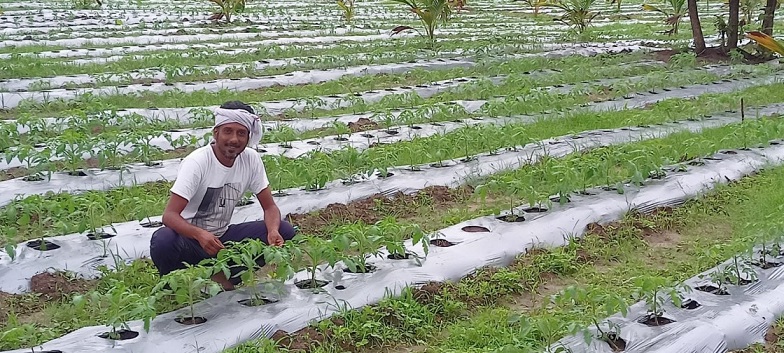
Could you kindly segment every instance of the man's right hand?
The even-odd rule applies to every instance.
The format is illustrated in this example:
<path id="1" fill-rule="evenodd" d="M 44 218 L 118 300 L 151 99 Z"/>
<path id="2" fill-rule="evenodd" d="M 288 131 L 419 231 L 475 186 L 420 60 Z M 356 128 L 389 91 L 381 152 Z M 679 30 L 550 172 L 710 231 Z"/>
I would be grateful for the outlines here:
<path id="1" fill-rule="evenodd" d="M 202 248 L 211 256 L 215 256 L 224 246 L 220 240 L 209 231 L 204 230 L 200 232 L 199 231 L 197 240 Z"/>

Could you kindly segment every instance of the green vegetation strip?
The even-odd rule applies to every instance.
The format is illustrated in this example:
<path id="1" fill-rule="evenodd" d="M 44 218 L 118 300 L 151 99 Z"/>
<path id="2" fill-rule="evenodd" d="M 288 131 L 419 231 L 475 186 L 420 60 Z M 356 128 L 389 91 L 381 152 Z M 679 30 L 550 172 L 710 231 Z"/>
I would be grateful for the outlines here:
<path id="1" fill-rule="evenodd" d="M 119 60 L 107 63 L 75 65 L 71 61 L 83 57 L 55 58 L 36 57 L 15 55 L 7 69 L 0 73 L 0 79 L 39 77 L 82 74 L 96 74 L 119 73 L 150 68 L 185 68 L 197 66 L 210 66 L 258 61 L 260 57 L 266 60 L 299 57 L 312 57 L 315 62 L 329 62 L 329 57 L 340 58 L 359 53 L 365 53 L 371 56 L 394 55 L 411 55 L 444 57 L 444 53 L 458 50 L 472 52 L 471 48 L 493 45 L 490 51 L 482 51 L 482 55 L 502 54 L 521 45 L 508 39 L 503 42 L 489 38 L 478 41 L 454 40 L 441 43 L 440 53 L 425 51 L 415 45 L 402 46 L 398 42 L 344 43 L 320 48 L 305 46 L 267 46 L 255 47 L 253 51 L 246 53 L 224 53 L 214 49 L 195 49 L 182 51 L 164 50 L 148 52 L 134 52 Z M 239 42 L 233 49 L 243 48 Z M 204 76 L 200 78 L 207 79 L 215 76 Z M 505 42 L 512 47 L 503 46 Z"/>
<path id="2" fill-rule="evenodd" d="M 477 192 L 468 203 L 447 211 L 425 211 L 408 222 L 399 224 L 397 230 L 418 222 L 427 230 L 440 228 L 531 199 L 538 201 L 565 189 L 578 190 L 586 185 L 608 185 L 660 170 L 662 165 L 694 156 L 709 154 L 724 148 L 736 148 L 766 142 L 784 132 L 784 120 L 775 118 L 747 121 L 741 128 L 737 125 L 708 130 L 700 134 L 682 133 L 665 138 L 594 150 L 583 154 L 574 154 L 562 159 L 548 159 L 512 172 L 503 173 L 485 180 L 488 192 Z M 609 253 L 607 249 L 633 249 L 614 244 L 609 247 L 603 241 L 592 243 L 596 250 L 578 243 L 543 257 L 556 263 L 527 265 L 521 269 L 516 266 L 488 276 L 479 275 L 474 278 L 488 283 L 462 281 L 457 291 L 439 299 L 433 304 L 420 304 L 408 296 L 384 301 L 378 306 L 343 314 L 345 322 L 341 330 L 326 322 L 321 325 L 338 331 L 323 349 L 330 352 L 346 342 L 358 342 L 358 346 L 374 346 L 396 342 L 413 342 L 424 330 L 429 331 L 465 324 L 457 320 L 469 311 L 477 312 L 483 309 L 468 310 L 476 304 L 489 304 L 481 300 L 502 299 L 506 296 L 535 288 L 540 279 L 537 274 L 549 271 L 559 275 L 572 275 L 576 278 L 602 278 L 578 276 L 579 271 L 590 270 L 573 264 L 577 246 L 582 246 L 584 251 L 601 251 L 608 256 L 619 256 L 615 252 Z M 3 341 L 9 349 L 40 343 L 84 326 L 100 324 L 118 313 L 104 308 L 81 307 L 67 299 L 49 303 L 44 316 L 11 314 L 0 330 L 0 334 L 14 339 Z M 149 298 L 155 275 L 147 261 L 138 261 L 129 269 L 121 267 L 120 272 L 98 280 L 98 288 L 105 291 L 108 286 L 118 286 L 117 278 L 122 278 L 122 289 Z M 750 194 L 767 197 L 760 205 L 781 204 L 779 198 L 784 198 L 784 191 Z M 579 316 L 577 323 L 591 318 L 570 308 L 564 312 L 557 311 L 559 320 L 572 320 Z M 23 310 L 33 302 L 34 293 L 17 298 L 9 307 Z M 155 310 L 160 313 L 178 306 L 165 301 L 155 305 Z M 338 225 L 330 234 L 342 234 L 341 228 L 356 228 L 356 225 Z M 778 182 L 770 191 L 780 189 L 784 174 L 779 167 Z M 539 336 L 532 336 L 534 346 L 543 343 Z M 474 318 L 470 323 L 480 325 L 486 321 Z M 521 183 L 531 187 L 528 193 L 519 187 Z M 257 349 L 255 342 L 240 349 Z M 122 318 L 135 319 L 134 314 L 126 313 Z M 714 259 L 726 256 L 722 253 L 712 255 Z M 527 318 L 513 325 L 530 323 Z M 694 272 L 688 263 L 686 274 Z M 763 214 L 755 209 L 754 217 Z M 510 333 L 502 329 L 497 335 Z M 129 204 L 138 201 L 128 197 Z M 456 344 L 453 339 L 443 344 Z M 626 265 L 618 269 L 622 275 Z M 553 338 L 563 332 L 556 330 Z M 259 343 L 266 348 L 270 343 Z M 569 171 L 570 175 L 556 171 Z M 388 320 L 391 314 L 396 320 Z"/>
<path id="3" fill-rule="evenodd" d="M 362 170 L 407 165 L 420 165 L 522 145 L 553 137 L 590 130 L 654 124 L 697 117 L 710 113 L 737 108 L 742 97 L 748 106 L 767 104 L 784 100 L 784 83 L 752 88 L 730 94 L 711 94 L 688 100 L 676 99 L 659 102 L 644 110 L 630 110 L 598 113 L 594 112 L 573 114 L 558 118 L 546 119 L 530 124 L 510 124 L 502 126 L 482 126 L 462 128 L 451 133 L 375 147 L 361 152 L 351 148 L 331 153 L 315 152 L 294 160 L 272 157 L 263 157 L 268 174 L 275 189 L 301 186 L 317 188 L 332 180 L 348 177 Z M 98 225 L 142 219 L 148 216 L 160 214 L 168 196 L 169 181 L 106 191 L 92 191 L 77 195 L 63 193 L 52 195 L 34 195 L 13 202 L 0 210 L 0 230 L 6 235 L 5 244 L 51 235 L 67 234 L 84 230 L 91 223 Z M 753 109 L 749 107 L 748 114 L 753 114 Z"/>
<path id="4" fill-rule="evenodd" d="M 297 86 L 270 87 L 260 90 L 237 91 L 223 90 L 216 92 L 199 91 L 187 93 L 179 91 L 152 92 L 148 91 L 137 94 L 97 96 L 88 95 L 71 100 L 57 100 L 49 102 L 22 102 L 17 108 L 0 111 L 0 117 L 18 117 L 26 113 L 41 114 L 60 114 L 67 115 L 75 109 L 90 111 L 99 111 L 118 108 L 185 107 L 217 105 L 229 100 L 239 100 L 247 102 L 272 101 L 303 97 L 342 94 L 387 88 L 395 86 L 409 86 L 454 78 L 472 76 L 492 76 L 510 73 L 510 68 L 521 72 L 543 68 L 564 69 L 578 63 L 591 60 L 597 66 L 617 64 L 631 60 L 640 60 L 645 54 L 633 54 L 610 57 L 599 57 L 591 59 L 583 57 L 569 57 L 556 60 L 545 58 L 531 58 L 511 60 L 504 63 L 491 59 L 468 68 L 456 68 L 440 70 L 415 69 L 402 74 L 385 74 L 361 76 L 347 76 L 337 80 L 322 83 Z"/>

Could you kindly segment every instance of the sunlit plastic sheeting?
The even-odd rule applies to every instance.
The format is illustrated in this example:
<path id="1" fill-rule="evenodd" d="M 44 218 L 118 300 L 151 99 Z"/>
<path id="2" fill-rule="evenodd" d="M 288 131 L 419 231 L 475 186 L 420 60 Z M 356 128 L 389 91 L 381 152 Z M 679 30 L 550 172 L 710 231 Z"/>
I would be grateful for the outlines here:
<path id="1" fill-rule="evenodd" d="M 475 65 L 471 60 L 463 59 L 445 60 L 441 59 L 401 64 L 362 65 L 344 69 L 318 70 L 296 72 L 262 78 L 249 78 L 240 80 L 224 79 L 203 83 L 179 82 L 168 85 L 164 83 L 153 83 L 148 86 L 136 84 L 125 87 L 114 86 L 97 88 L 61 89 L 55 89 L 44 91 L 22 92 L 0 92 L 0 102 L 4 105 L 0 108 L 13 108 L 19 105 L 23 100 L 32 100 L 42 102 L 60 99 L 75 99 L 85 94 L 100 95 L 109 95 L 128 94 L 148 91 L 153 92 L 163 92 L 173 90 L 185 92 L 205 91 L 214 92 L 225 90 L 243 91 L 280 85 L 285 86 L 315 83 L 339 79 L 344 76 L 359 76 L 383 73 L 394 73 L 407 72 L 414 69 L 422 69 L 431 70 L 470 66 Z"/>
<path id="2" fill-rule="evenodd" d="M 161 36 L 157 35 L 145 36 L 134 36 L 103 38 L 76 38 L 53 40 L 6 40 L 0 41 L 0 48 L 13 46 L 18 48 L 33 45 L 78 47 L 86 45 L 104 46 L 113 45 L 120 43 L 151 44 L 166 42 L 184 42 L 218 40 L 224 40 L 228 41 L 235 40 L 255 39 L 269 37 L 275 38 L 284 36 L 297 37 L 315 37 L 323 35 L 343 35 L 352 33 L 381 34 L 379 30 L 371 30 L 340 28 L 333 28 L 326 30 L 308 30 L 292 31 L 288 33 L 282 32 L 264 32 L 238 33 L 206 34 L 190 35 L 177 35 Z"/>
<path id="3" fill-rule="evenodd" d="M 631 306 L 625 317 L 619 313 L 605 319 L 603 323 L 611 322 L 620 326 L 620 337 L 626 341 L 626 352 L 666 353 L 711 352 L 717 353 L 742 349 L 756 343 L 763 343 L 768 329 L 784 312 L 784 282 L 781 277 L 784 268 L 776 267 L 766 270 L 752 266 L 758 280 L 748 285 L 727 285 L 728 295 L 717 295 L 694 289 L 681 295 L 685 298 L 699 303 L 699 307 L 692 309 L 677 307 L 667 299 L 663 306 L 663 317 L 676 321 L 662 326 L 650 327 L 639 322 L 648 314 L 645 301 L 638 302 Z M 728 169 L 720 169 L 723 175 L 717 175 L 716 179 L 724 178 L 736 181 L 741 176 L 766 165 L 765 160 L 754 158 L 740 159 L 722 156 L 726 161 L 712 163 L 711 168 L 718 169 L 723 162 Z M 582 333 L 562 339 L 551 347 L 563 346 L 575 353 L 596 353 L 611 352 L 609 344 L 597 339 L 585 343 Z M 706 285 L 715 285 L 710 280 L 710 272 L 732 265 L 734 260 L 730 259 L 683 282 L 691 288 Z M 780 162 L 784 155 L 769 148 L 769 157 Z M 591 327 L 589 331 L 596 335 L 596 329 Z M 759 151 L 741 153 L 748 154 L 766 151 Z M 693 191 L 697 189 L 692 182 Z M 725 175 L 724 170 L 731 170 Z"/>
<path id="4" fill-rule="evenodd" d="M 100 81 L 104 87 L 108 81 L 114 86 L 129 80 L 166 80 L 169 73 L 162 68 L 150 68 L 133 72 L 118 74 L 109 73 L 66 75 L 50 77 L 39 77 L 15 79 L 0 80 L 0 91 L 15 92 L 21 92 L 31 90 L 40 91 L 34 87 L 58 88 L 66 85 L 85 84 L 96 84 Z M 229 70 L 253 68 L 251 69 L 260 71 L 272 68 L 307 64 L 318 60 L 305 57 L 297 57 L 282 59 L 271 59 L 249 62 L 243 62 L 210 66 L 194 66 L 195 70 L 208 70 L 220 73 Z M 376 57 L 365 53 L 361 53 L 353 55 L 347 55 L 334 61 L 349 62 L 349 60 L 363 60 Z M 415 56 L 417 60 L 428 60 L 424 55 Z M 198 89 L 199 85 L 192 85 L 190 89 Z"/>
<path id="5" fill-rule="evenodd" d="M 243 306 L 237 302 L 248 297 L 247 291 L 225 292 L 197 304 L 195 313 L 208 319 L 206 323 L 195 326 L 180 325 L 173 319 L 186 314 L 187 308 L 154 318 L 150 333 L 144 333 L 138 320 L 130 326 L 141 333 L 139 337 L 119 342 L 113 347 L 111 341 L 98 338 L 97 334 L 107 329 L 100 327 L 84 328 L 44 344 L 39 349 L 58 349 L 69 353 L 103 351 L 131 352 L 166 351 L 214 353 L 249 340 L 272 335 L 278 328 L 290 332 L 303 328 L 312 321 L 324 319 L 343 309 L 354 309 L 376 303 L 388 295 L 398 295 L 404 287 L 420 285 L 430 281 L 459 280 L 482 266 L 506 266 L 519 255 L 534 247 L 564 246 L 570 236 L 582 236 L 586 225 L 593 222 L 605 222 L 618 219 L 641 204 L 648 204 L 655 194 L 663 205 L 671 201 L 678 203 L 684 196 L 693 198 L 728 180 L 734 180 L 751 173 L 760 165 L 778 165 L 784 162 L 784 145 L 762 149 L 752 149 L 695 167 L 685 172 L 672 173 L 641 188 L 627 185 L 622 195 L 614 191 L 591 190 L 595 195 L 574 197 L 565 205 L 555 204 L 545 213 L 525 214 L 527 221 L 509 224 L 489 215 L 457 224 L 438 231 L 439 237 L 455 243 L 452 247 L 432 247 L 419 267 L 413 259 L 401 260 L 387 260 L 385 251 L 368 262 L 378 267 L 376 271 L 368 274 L 345 274 L 341 263 L 330 269 L 322 267 L 317 278 L 328 280 L 324 293 L 316 294 L 292 286 L 295 281 L 307 278 L 307 273 L 301 272 L 288 282 L 283 293 L 270 293 L 278 302 L 252 308 Z M 692 313 L 680 312 L 669 307 L 667 316 L 676 319 L 676 323 L 657 328 L 648 328 L 630 321 L 644 316 L 644 308 L 639 303 L 632 307 L 621 335 L 629 343 L 628 352 L 720 352 L 722 348 L 741 348 L 757 340 L 760 328 L 773 322 L 774 316 L 784 311 L 783 283 L 778 282 L 758 287 L 757 297 L 732 294 L 727 301 L 717 301 L 713 311 L 699 292 L 691 297 L 704 303 L 702 313 L 713 313 L 703 320 L 698 316 L 699 308 Z M 575 352 L 610 352 L 608 348 L 595 343 L 589 346 L 580 343 L 575 336 L 561 341 L 576 348 Z M 461 229 L 469 224 L 488 227 L 489 232 L 469 233 Z M 406 241 L 409 251 L 420 256 L 424 255 L 423 248 Z M 698 335 L 693 340 L 682 339 L 687 335 Z M 21 349 L 9 352 L 24 353 L 30 350 Z M 714 344 L 720 339 L 730 344 Z M 347 288 L 343 290 L 335 288 L 338 284 Z M 662 345 L 668 345 L 666 350 L 661 350 Z"/>

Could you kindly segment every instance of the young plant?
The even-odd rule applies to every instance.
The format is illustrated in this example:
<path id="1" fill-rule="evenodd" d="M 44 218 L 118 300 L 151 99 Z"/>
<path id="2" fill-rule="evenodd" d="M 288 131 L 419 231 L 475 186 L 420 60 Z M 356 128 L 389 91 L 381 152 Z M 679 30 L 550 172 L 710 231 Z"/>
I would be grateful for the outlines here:
<path id="1" fill-rule="evenodd" d="M 373 266 L 367 264 L 368 255 L 378 256 L 384 240 L 381 228 L 377 225 L 373 225 L 369 227 L 359 224 L 353 224 L 337 234 L 336 234 L 332 241 L 339 245 L 339 250 L 345 253 L 351 252 L 356 255 L 344 255 L 343 262 L 347 266 L 349 271 L 353 273 L 366 273 L 374 270 Z"/>
<path id="2" fill-rule="evenodd" d="M 100 337 L 115 340 L 128 339 L 138 337 L 138 332 L 132 331 L 127 322 L 136 319 L 142 319 L 144 323 L 144 331 L 149 332 L 151 320 L 157 316 L 155 306 L 156 296 L 145 297 L 128 288 L 123 281 L 113 281 L 112 286 L 105 294 L 94 290 L 87 295 L 80 295 L 74 296 L 73 301 L 77 310 L 85 310 L 85 306 L 89 303 L 90 310 L 94 310 L 104 317 L 104 322 L 106 326 L 110 327 L 110 331 L 100 335 Z"/>
<path id="3" fill-rule="evenodd" d="M 435 45 L 435 31 L 439 23 L 447 23 L 450 19 L 452 11 L 448 0 L 421 0 L 421 3 L 416 0 L 391 0 L 407 6 L 412 13 L 416 14 L 420 21 L 425 31 L 425 35 L 428 39 L 432 49 Z M 422 33 L 410 26 L 399 26 L 392 29 L 392 35 L 397 34 L 407 30 L 414 30 L 422 35 Z"/>
<path id="4" fill-rule="evenodd" d="M 188 305 L 188 316 L 180 317 L 175 321 L 185 325 L 200 324 L 207 321 L 205 318 L 196 316 L 194 305 L 197 301 L 201 299 L 204 293 L 211 297 L 215 296 L 222 290 L 221 285 L 211 280 L 211 276 L 215 274 L 215 270 L 210 266 L 193 265 L 187 264 L 186 268 L 173 271 L 163 276 L 158 284 L 153 288 L 152 293 L 159 298 L 163 296 L 173 295 L 175 300 L 179 305 Z"/>
<path id="5" fill-rule="evenodd" d="M 596 0 L 556 0 L 555 2 L 549 3 L 546 6 L 558 8 L 564 11 L 564 14 L 559 18 L 555 18 L 554 21 L 560 22 L 574 28 L 579 35 L 584 32 L 590 24 L 593 19 L 601 13 L 590 11 L 590 8 Z"/>
<path id="6" fill-rule="evenodd" d="M 258 288 L 258 278 L 255 273 L 259 261 L 263 256 L 266 245 L 260 239 L 246 239 L 241 242 L 230 242 L 226 248 L 220 250 L 214 260 L 210 262 L 217 272 L 222 272 L 226 278 L 230 278 L 239 277 L 244 285 L 250 288 L 251 296 L 247 302 L 249 306 L 263 305 L 271 300 L 263 296 Z"/>
<path id="7" fill-rule="evenodd" d="M 634 297 L 638 300 L 644 300 L 648 307 L 648 315 L 642 323 L 658 326 L 672 322 L 672 320 L 663 317 L 664 312 L 662 295 L 669 297 L 672 302 L 675 306 L 680 307 L 682 303 L 679 290 L 687 290 L 690 288 L 681 282 L 673 281 L 663 277 L 657 276 L 646 275 L 634 278 L 634 283 L 636 287 Z"/>
<path id="8" fill-rule="evenodd" d="M 609 344 L 613 350 L 617 350 L 625 348 L 625 342 L 620 337 L 620 326 L 608 319 L 606 323 L 608 330 L 604 330 L 598 318 L 610 316 L 619 312 L 625 317 L 628 312 L 628 304 L 621 295 L 616 294 L 604 293 L 594 287 L 586 288 L 573 286 L 569 286 L 561 293 L 555 296 L 554 301 L 555 305 L 567 307 L 572 307 L 580 314 L 584 315 L 590 319 L 595 330 L 596 330 L 596 335 L 587 328 L 582 329 L 585 341 L 588 345 L 595 337 Z"/>
<path id="9" fill-rule="evenodd" d="M 343 17 L 348 24 L 351 24 L 355 13 L 355 6 L 354 0 L 336 0 L 337 4 L 339 8 L 343 11 Z"/>
<path id="10" fill-rule="evenodd" d="M 342 135 L 350 135 L 351 131 L 347 124 L 341 122 L 336 119 L 332 122 L 332 126 L 337 136 L 334 140 L 341 141 L 347 141 L 348 139 Z"/>
<path id="11" fill-rule="evenodd" d="M 310 289 L 317 293 L 320 289 L 329 282 L 316 279 L 316 273 L 320 270 L 319 265 L 325 262 L 331 267 L 341 260 L 342 256 L 336 245 L 330 241 L 320 237 L 299 234 L 293 239 L 302 253 L 299 260 L 306 268 L 309 275 L 309 279 L 298 282 L 294 284 L 301 289 Z"/>
<path id="12" fill-rule="evenodd" d="M 213 3 L 219 7 L 220 12 L 215 13 L 208 19 L 217 21 L 225 17 L 227 23 L 231 22 L 231 16 L 239 13 L 243 12 L 245 8 L 245 0 L 209 0 Z"/>
<path id="13" fill-rule="evenodd" d="M 419 256 L 408 251 L 404 244 L 405 240 L 410 238 L 413 245 L 419 244 L 423 247 L 425 256 L 429 251 L 429 237 L 417 224 L 403 225 L 397 222 L 391 217 L 387 217 L 376 223 L 375 226 L 378 227 L 378 232 L 383 238 L 383 244 L 389 253 L 388 258 L 393 259 L 406 259 L 414 255 L 418 265 L 421 265 L 421 260 Z"/>
<path id="14" fill-rule="evenodd" d="M 667 25 L 671 28 L 663 33 L 669 35 L 677 35 L 678 33 L 679 25 L 682 19 L 687 13 L 685 5 L 686 5 L 686 0 L 665 0 L 667 5 L 669 5 L 668 9 L 658 7 L 648 4 L 643 4 L 643 10 L 648 11 L 653 11 L 658 12 L 665 16 L 663 21 Z"/>

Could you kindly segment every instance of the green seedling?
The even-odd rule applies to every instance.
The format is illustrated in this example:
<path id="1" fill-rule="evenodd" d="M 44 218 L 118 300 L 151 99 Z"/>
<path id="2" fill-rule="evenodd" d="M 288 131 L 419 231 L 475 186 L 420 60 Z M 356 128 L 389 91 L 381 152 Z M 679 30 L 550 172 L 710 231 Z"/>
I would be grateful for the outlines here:
<path id="1" fill-rule="evenodd" d="M 146 297 L 134 292 L 121 281 L 113 281 L 112 285 L 106 293 L 94 291 L 86 295 L 77 295 L 72 299 L 77 310 L 84 310 L 89 303 L 90 310 L 95 310 L 103 316 L 105 325 L 110 327 L 110 331 L 100 337 L 114 340 L 137 337 L 138 333 L 131 330 L 128 322 L 135 319 L 142 319 L 144 323 L 143 330 L 149 332 L 151 322 L 157 315 L 155 307 L 156 296 Z M 123 334 L 130 334 L 129 337 L 123 337 Z"/>
<path id="2" fill-rule="evenodd" d="M 205 294 L 211 298 L 223 290 L 220 285 L 209 278 L 217 272 L 212 267 L 197 265 L 187 265 L 186 268 L 173 271 L 163 276 L 158 284 L 153 288 L 152 293 L 158 298 L 165 296 L 174 296 L 175 301 L 179 304 L 188 306 L 187 316 L 180 316 L 177 321 L 187 325 L 204 323 L 206 319 L 196 316 L 195 305 Z"/>

